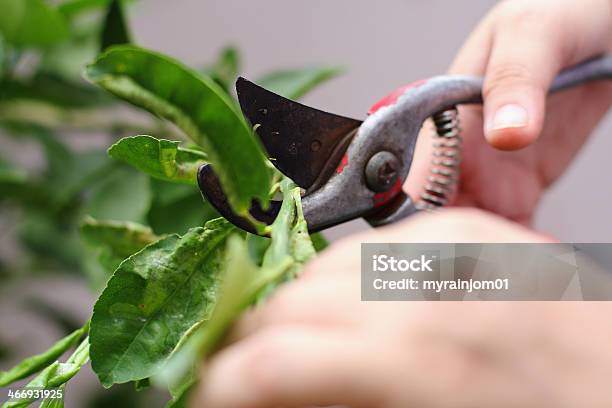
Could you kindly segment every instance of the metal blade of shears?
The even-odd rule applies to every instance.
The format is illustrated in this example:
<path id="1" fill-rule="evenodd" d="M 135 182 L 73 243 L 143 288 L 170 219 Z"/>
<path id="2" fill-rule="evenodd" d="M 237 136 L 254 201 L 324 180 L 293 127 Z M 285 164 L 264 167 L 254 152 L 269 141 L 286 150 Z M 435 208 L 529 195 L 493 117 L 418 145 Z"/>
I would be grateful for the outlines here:
<path id="1" fill-rule="evenodd" d="M 241 108 L 244 114 L 255 128 L 258 135 L 269 155 L 271 161 L 277 169 L 290 178 L 298 185 L 307 190 L 313 190 L 325 183 L 340 161 L 356 129 L 361 125 L 361 121 L 325 112 L 299 103 L 283 97 L 240 77 L 235 84 Z"/>

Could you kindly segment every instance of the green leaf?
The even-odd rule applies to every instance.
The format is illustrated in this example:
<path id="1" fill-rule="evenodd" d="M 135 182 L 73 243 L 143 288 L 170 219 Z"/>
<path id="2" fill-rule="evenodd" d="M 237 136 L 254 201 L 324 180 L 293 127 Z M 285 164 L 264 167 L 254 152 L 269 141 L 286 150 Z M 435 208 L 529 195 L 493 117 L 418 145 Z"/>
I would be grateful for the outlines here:
<path id="1" fill-rule="evenodd" d="M 196 367 L 199 361 L 216 350 L 228 329 L 246 308 L 261 299 L 280 283 L 297 275 L 305 262 L 314 255 L 314 249 L 309 240 L 305 222 L 301 208 L 300 189 L 287 179 L 280 183 L 284 198 L 279 214 L 271 227 L 271 236 L 270 245 L 265 252 L 261 268 L 256 264 L 247 243 L 236 235 L 227 240 L 226 263 L 220 278 L 222 282 L 219 291 L 218 300 L 208 321 L 203 322 L 189 331 L 162 371 L 153 378 L 156 383 L 168 385 L 174 398 L 169 406 L 185 399 L 184 393 L 196 382 Z"/>
<path id="2" fill-rule="evenodd" d="M 212 65 L 204 69 L 204 73 L 211 77 L 216 82 L 227 92 L 230 90 L 240 71 L 240 58 L 238 50 L 234 47 L 226 47 L 221 52 L 216 62 Z"/>
<path id="3" fill-rule="evenodd" d="M 112 93 L 130 102 L 174 123 L 196 142 L 203 147 L 220 178 L 230 203 L 238 213 L 246 215 L 254 197 L 266 206 L 269 199 L 270 175 L 262 149 L 238 107 L 212 79 L 199 74 L 170 58 L 154 52 L 129 46 L 112 47 L 87 68 L 86 74 L 89 79 Z"/>
<path id="4" fill-rule="evenodd" d="M 247 306 L 246 302 L 253 297 L 249 291 L 260 270 L 252 260 L 244 240 L 237 235 L 233 235 L 228 238 L 225 254 L 226 262 L 223 270 L 222 281 L 219 291 L 220 295 L 218 301 L 215 305 L 210 320 L 195 328 L 195 333 L 191 337 L 186 336 L 185 344 L 174 354 L 167 365 L 158 374 L 154 379 L 156 383 L 167 385 L 173 398 L 169 406 L 179 406 L 179 400 L 184 399 L 184 394 L 197 380 L 198 349 L 202 348 L 208 351 L 213 348 L 243 308 Z"/>
<path id="5" fill-rule="evenodd" d="M 273 72 L 268 74 L 256 81 L 257 84 L 267 89 L 290 99 L 296 100 L 300 98 L 320 84 L 337 76 L 343 71 L 339 68 L 321 67 L 309 67 L 309 68 L 290 70 L 282 70 Z"/>
<path id="6" fill-rule="evenodd" d="M 94 187 L 90 198 L 84 209 L 84 214 L 99 219 L 112 219 L 122 221 L 144 222 L 150 206 L 152 196 L 150 188 L 149 178 L 145 175 L 133 169 L 121 166 L 114 169 L 112 173 L 106 177 L 103 181 Z"/>
<path id="7" fill-rule="evenodd" d="M 216 298 L 217 276 L 222 266 L 224 243 L 234 227 L 222 218 L 207 223 L 205 227 L 194 228 L 182 237 L 175 235 L 169 236 L 151 245 L 124 261 L 115 272 L 94 307 L 90 333 L 92 366 L 104 386 L 147 378 L 156 373 L 164 364 L 182 337 L 193 325 L 207 317 Z"/>
<path id="8" fill-rule="evenodd" d="M 206 155 L 201 151 L 179 147 L 180 142 L 155 138 L 151 136 L 141 135 L 122 139 L 110 147 L 108 151 L 109 156 L 115 159 L 129 164 L 147 174 L 158 179 L 195 185 L 198 167 L 206 162 Z"/>
<path id="9" fill-rule="evenodd" d="M 101 34 L 101 51 L 113 45 L 127 44 L 131 42 L 129 32 L 124 14 L 122 3 L 120 0 L 113 0 L 108 7 Z"/>
<path id="10" fill-rule="evenodd" d="M 68 27 L 63 17 L 57 10 L 46 4 L 45 0 L 0 0 L 0 31 L 6 40 L 10 43 L 20 47 L 37 46 L 45 47 L 58 42 L 66 38 L 68 34 Z"/>
<path id="11" fill-rule="evenodd" d="M 9 370 L 0 372 L 0 387 L 4 387 L 18 380 L 25 378 L 34 373 L 38 372 L 52 363 L 71 347 L 82 337 L 86 334 L 89 329 L 89 321 L 81 328 L 76 330 L 69 335 L 60 340 L 50 347 L 47 351 L 27 358 Z"/>
<path id="12" fill-rule="evenodd" d="M 97 256 L 97 260 L 106 271 L 108 277 L 116 269 L 123 260 L 136 253 L 146 246 L 160 239 L 150 228 L 142 225 L 130 222 L 111 221 L 97 220 L 87 216 L 82 223 L 80 229 L 81 235 L 88 246 L 95 250 Z"/>
<path id="13" fill-rule="evenodd" d="M 24 388 L 59 388 L 77 374 L 80 370 L 89 360 L 89 345 L 87 337 L 81 343 L 65 363 L 61 363 L 57 361 L 47 367 L 28 383 Z M 22 399 L 6 401 L 1 408 L 22 408 L 30 405 L 37 400 L 34 398 L 22 398 Z"/>

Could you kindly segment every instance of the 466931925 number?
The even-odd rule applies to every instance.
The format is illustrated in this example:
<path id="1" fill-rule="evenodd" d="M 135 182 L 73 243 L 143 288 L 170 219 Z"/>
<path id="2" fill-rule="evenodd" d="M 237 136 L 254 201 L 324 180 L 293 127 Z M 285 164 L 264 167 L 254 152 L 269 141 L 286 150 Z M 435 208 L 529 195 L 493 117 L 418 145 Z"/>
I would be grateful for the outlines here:
<path id="1" fill-rule="evenodd" d="M 29 388 L 17 389 L 8 389 L 7 396 L 10 401 L 14 401 L 22 399 L 62 399 L 64 395 L 62 388 L 43 388 L 27 387 Z"/>

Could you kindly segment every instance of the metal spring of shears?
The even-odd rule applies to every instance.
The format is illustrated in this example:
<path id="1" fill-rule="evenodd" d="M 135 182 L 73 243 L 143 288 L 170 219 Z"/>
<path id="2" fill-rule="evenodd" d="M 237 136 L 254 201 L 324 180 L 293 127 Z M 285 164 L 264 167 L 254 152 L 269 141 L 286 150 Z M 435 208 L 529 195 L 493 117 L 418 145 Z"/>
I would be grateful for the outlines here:
<path id="1" fill-rule="evenodd" d="M 455 106 L 435 114 L 432 118 L 435 129 L 433 147 L 433 158 L 431 162 L 432 165 L 427 180 L 426 184 L 416 203 L 417 208 L 421 210 L 433 210 L 448 203 L 454 191 L 458 180 L 460 168 L 462 142 L 458 111 Z"/>

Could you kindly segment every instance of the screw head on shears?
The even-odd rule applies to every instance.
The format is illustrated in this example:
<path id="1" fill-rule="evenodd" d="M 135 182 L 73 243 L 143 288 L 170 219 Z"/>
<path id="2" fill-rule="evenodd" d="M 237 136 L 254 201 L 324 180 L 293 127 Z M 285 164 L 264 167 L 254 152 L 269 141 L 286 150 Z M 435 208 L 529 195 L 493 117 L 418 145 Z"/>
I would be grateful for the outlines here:
<path id="1" fill-rule="evenodd" d="M 400 161 L 393 153 L 386 151 L 381 151 L 373 155 L 369 160 L 365 168 L 366 182 L 370 189 L 376 192 L 383 192 L 387 191 L 394 186 L 399 176 L 399 170 L 401 165 Z"/>

